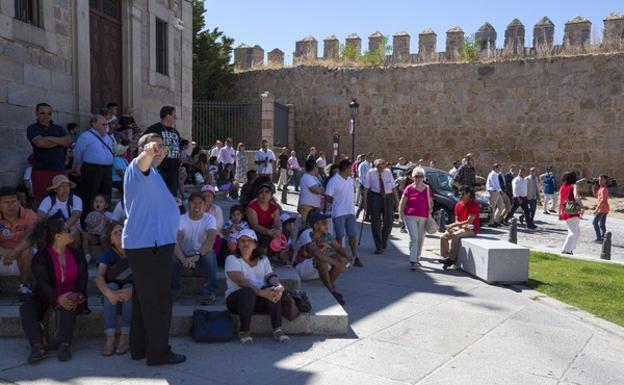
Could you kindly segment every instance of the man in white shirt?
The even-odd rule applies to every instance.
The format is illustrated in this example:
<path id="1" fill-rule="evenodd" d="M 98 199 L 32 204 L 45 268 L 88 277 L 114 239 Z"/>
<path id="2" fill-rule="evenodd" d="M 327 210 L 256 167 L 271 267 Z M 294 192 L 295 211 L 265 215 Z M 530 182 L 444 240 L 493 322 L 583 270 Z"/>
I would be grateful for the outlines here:
<path id="1" fill-rule="evenodd" d="M 264 138 L 261 143 L 261 148 L 255 153 L 254 162 L 256 165 L 256 170 L 259 176 L 264 176 L 272 178 L 274 165 L 276 160 L 274 153 L 268 147 L 268 141 Z"/>
<path id="2" fill-rule="evenodd" d="M 387 167 L 386 161 L 382 159 L 377 159 L 374 163 L 374 168 L 368 171 L 366 179 L 364 181 L 364 205 L 371 220 L 371 230 L 376 249 L 374 254 L 381 254 L 387 247 L 387 242 L 392 229 L 394 217 L 394 209 L 397 205 L 399 201 L 397 192 L 394 186 L 394 179 L 391 172 Z"/>
<path id="3" fill-rule="evenodd" d="M 492 212 L 490 227 L 499 227 L 506 214 L 505 204 L 503 198 L 504 193 L 500 185 L 500 181 L 499 177 L 501 168 L 500 164 L 496 163 L 493 167 L 487 178 L 486 185 L 486 189 L 489 194 L 489 201 Z"/>
<path id="4" fill-rule="evenodd" d="M 219 140 L 218 139 L 215 143 L 215 145 L 211 148 L 210 153 L 210 157 L 214 156 L 218 158 L 220 151 L 223 146 L 222 142 Z"/>
<path id="5" fill-rule="evenodd" d="M 372 162 L 373 154 L 370 152 L 365 155 L 365 160 L 360 163 L 358 167 L 358 172 L 359 180 L 358 178 L 360 197 L 360 205 L 358 209 L 356 214 L 356 218 L 359 217 L 361 211 L 365 209 L 364 200 L 364 180 L 366 179 L 368 172 L 372 166 Z"/>
<path id="6" fill-rule="evenodd" d="M 289 179 L 287 185 L 293 183 L 295 187 L 295 191 L 299 191 L 299 182 L 301 178 L 302 170 L 301 166 L 299 164 L 296 152 L 291 150 L 290 156 L 288 160 L 288 171 Z"/>
<path id="7" fill-rule="evenodd" d="M 524 218 L 526 218 L 527 226 L 530 229 L 534 229 L 538 228 L 534 224 L 529 211 L 527 197 L 528 183 L 525 178 L 526 170 L 525 168 L 520 168 L 518 176 L 515 177 L 512 182 L 513 202 L 510 212 L 507 215 L 506 220 L 510 220 L 514 215 L 515 212 L 518 207 L 521 207 L 524 213 Z"/>
<path id="8" fill-rule="evenodd" d="M 331 213 L 337 242 L 342 244 L 342 240 L 345 234 L 347 235 L 355 266 L 362 267 L 363 265 L 357 255 L 357 230 L 354 201 L 354 182 L 351 176 L 351 167 L 352 163 L 350 159 L 345 159 L 339 162 L 339 172 L 332 177 L 329 181 L 326 188 L 325 197 L 328 202 L 332 204 L 332 211 Z"/>
<path id="9" fill-rule="evenodd" d="M 230 164 L 234 165 L 236 160 L 236 151 L 233 147 L 233 141 L 231 138 L 227 138 L 226 145 L 219 150 L 219 154 L 217 158 L 219 163 L 223 165 Z"/>
<path id="10" fill-rule="evenodd" d="M 461 165 L 461 162 L 459 161 L 454 161 L 452 164 L 453 167 L 449 170 L 449 175 L 450 173 L 453 178 L 456 176 L 458 169 Z"/>
<path id="11" fill-rule="evenodd" d="M 180 217 L 180 223 L 174 252 L 172 278 L 171 286 L 175 297 L 179 296 L 181 292 L 180 278 L 182 267 L 193 270 L 200 266 L 205 281 L 203 287 L 206 297 L 200 300 L 202 305 L 210 305 L 215 302 L 218 283 L 216 276 L 217 264 L 213 246 L 217 233 L 217 226 L 215 216 L 205 212 L 206 202 L 201 193 L 196 192 L 190 195 L 188 203 L 189 211 Z"/>
<path id="12" fill-rule="evenodd" d="M 308 159 L 305 164 L 306 172 L 302 177 L 300 181 L 300 195 L 297 209 L 302 218 L 302 223 L 305 228 L 307 225 L 306 219 L 309 212 L 313 209 L 319 209 L 321 205 L 321 198 L 324 192 L 323 188 L 318 178 L 318 170 L 316 166 L 316 161 L 313 159 Z"/>

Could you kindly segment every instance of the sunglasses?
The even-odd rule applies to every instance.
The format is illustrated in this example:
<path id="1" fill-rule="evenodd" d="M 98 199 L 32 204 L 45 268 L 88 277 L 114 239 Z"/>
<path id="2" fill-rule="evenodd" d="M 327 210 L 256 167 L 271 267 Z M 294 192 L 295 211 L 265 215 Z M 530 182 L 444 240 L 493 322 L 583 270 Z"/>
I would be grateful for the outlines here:
<path id="1" fill-rule="evenodd" d="M 418 175 L 414 176 L 414 178 L 424 178 L 424 176 L 422 175 Z"/>

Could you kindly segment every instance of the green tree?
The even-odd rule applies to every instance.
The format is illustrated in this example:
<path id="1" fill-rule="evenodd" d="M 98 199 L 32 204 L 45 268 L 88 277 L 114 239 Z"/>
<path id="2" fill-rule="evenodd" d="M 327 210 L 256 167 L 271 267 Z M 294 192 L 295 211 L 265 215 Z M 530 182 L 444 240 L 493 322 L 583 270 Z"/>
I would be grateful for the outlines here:
<path id="1" fill-rule="evenodd" d="M 231 75 L 233 68 L 231 61 L 234 39 L 227 36 L 217 28 L 205 29 L 205 21 L 204 17 L 205 9 L 204 0 L 192 0 L 193 10 L 193 89 L 193 98 L 197 100 L 222 100 L 227 99 L 231 92 L 233 79 Z"/>
<path id="2" fill-rule="evenodd" d="M 479 50 L 479 40 L 475 35 L 470 35 L 465 37 L 462 46 L 462 51 L 459 58 L 463 61 L 470 62 L 480 61 Z"/>

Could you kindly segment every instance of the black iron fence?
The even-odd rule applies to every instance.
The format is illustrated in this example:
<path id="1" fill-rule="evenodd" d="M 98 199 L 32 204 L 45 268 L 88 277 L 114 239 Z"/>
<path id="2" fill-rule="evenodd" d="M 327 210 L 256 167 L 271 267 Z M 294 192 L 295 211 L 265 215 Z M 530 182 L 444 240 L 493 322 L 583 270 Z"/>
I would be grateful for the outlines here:
<path id="1" fill-rule="evenodd" d="M 260 146 L 262 128 L 261 123 L 261 105 L 260 101 L 252 103 L 235 102 L 193 101 L 193 110 L 192 135 L 194 141 L 199 145 L 203 147 L 211 147 L 217 139 L 223 141 L 228 137 L 232 138 L 235 146 L 240 142 L 244 142 L 247 148 L 255 148 Z"/>

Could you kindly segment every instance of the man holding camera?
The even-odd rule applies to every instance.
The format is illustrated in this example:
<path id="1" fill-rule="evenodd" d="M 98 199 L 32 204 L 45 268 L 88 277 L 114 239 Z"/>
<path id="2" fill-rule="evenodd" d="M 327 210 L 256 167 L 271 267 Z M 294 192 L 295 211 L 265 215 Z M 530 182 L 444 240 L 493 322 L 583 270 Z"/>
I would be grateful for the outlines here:
<path id="1" fill-rule="evenodd" d="M 610 209 L 608 202 L 608 193 L 607 184 L 609 177 L 603 174 L 598 177 L 598 183 L 592 184 L 592 192 L 597 199 L 596 208 L 593 213 L 594 214 L 593 225 L 595 230 L 596 236 L 595 242 L 603 242 L 606 232 L 606 218 Z"/>
<path id="2" fill-rule="evenodd" d="M 255 153 L 254 162 L 256 165 L 256 169 L 259 176 L 265 176 L 271 178 L 273 173 L 273 169 L 276 159 L 274 154 L 272 150 L 268 148 L 268 141 L 264 138 L 261 143 L 261 148 Z"/>

